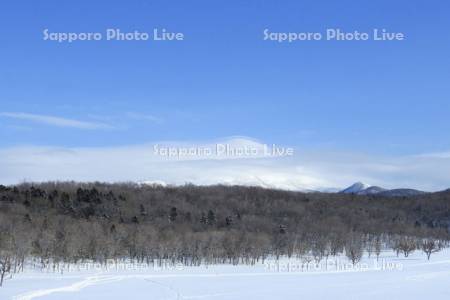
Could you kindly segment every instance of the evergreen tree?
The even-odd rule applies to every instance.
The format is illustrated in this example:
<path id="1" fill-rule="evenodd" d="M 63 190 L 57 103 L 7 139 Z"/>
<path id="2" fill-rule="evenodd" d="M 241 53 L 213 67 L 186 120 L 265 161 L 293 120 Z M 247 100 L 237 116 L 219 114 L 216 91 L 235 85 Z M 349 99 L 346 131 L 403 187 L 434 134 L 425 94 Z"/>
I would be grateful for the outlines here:
<path id="1" fill-rule="evenodd" d="M 207 223 L 208 225 L 212 225 L 215 224 L 216 220 L 216 218 L 215 213 L 211 210 L 208 211 L 207 219 Z"/>
<path id="2" fill-rule="evenodd" d="M 140 207 L 140 212 L 141 216 L 146 216 L 147 214 L 146 210 L 143 204 L 141 204 Z"/>
<path id="3" fill-rule="evenodd" d="M 175 222 L 178 215 L 176 207 L 172 207 L 170 210 L 169 215 L 169 221 L 171 222 Z"/>

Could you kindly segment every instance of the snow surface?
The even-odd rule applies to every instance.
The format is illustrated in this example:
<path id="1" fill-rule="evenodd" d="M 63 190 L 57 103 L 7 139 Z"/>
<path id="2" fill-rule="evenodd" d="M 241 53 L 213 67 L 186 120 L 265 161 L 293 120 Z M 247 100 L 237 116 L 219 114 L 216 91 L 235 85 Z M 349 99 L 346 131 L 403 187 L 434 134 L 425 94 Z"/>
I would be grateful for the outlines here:
<path id="1" fill-rule="evenodd" d="M 0 290 L 0 299 L 30 300 L 35 299 L 68 300 L 111 299 L 218 299 L 377 299 L 450 299 L 450 249 L 441 252 L 433 254 L 430 261 L 427 261 L 425 255 L 418 251 L 408 258 L 398 257 L 391 252 L 383 252 L 376 266 L 376 258 L 366 256 L 358 267 L 352 268 L 343 258 L 339 259 L 330 258 L 326 267 L 324 262 L 318 267 L 310 266 L 302 271 L 300 261 L 293 259 L 289 260 L 285 259 L 279 262 L 271 261 L 253 266 L 240 266 L 220 265 L 196 267 L 173 266 L 165 269 L 149 267 L 144 269 L 134 268 L 118 270 L 111 265 L 108 270 L 97 268 L 91 265 L 78 270 L 66 271 L 62 274 L 51 271 L 34 270 L 30 269 L 7 280 Z"/>

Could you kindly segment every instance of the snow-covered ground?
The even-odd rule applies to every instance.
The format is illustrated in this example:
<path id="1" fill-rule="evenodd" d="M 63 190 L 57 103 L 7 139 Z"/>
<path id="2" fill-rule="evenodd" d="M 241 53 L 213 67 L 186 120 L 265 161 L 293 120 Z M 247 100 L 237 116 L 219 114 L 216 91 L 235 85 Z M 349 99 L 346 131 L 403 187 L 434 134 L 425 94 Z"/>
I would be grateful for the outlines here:
<path id="1" fill-rule="evenodd" d="M 132 265 L 119 265 L 120 270 L 110 265 L 109 270 L 83 266 L 78 270 L 65 271 L 64 274 L 39 271 L 30 269 L 7 280 L 0 290 L 0 299 L 30 300 L 35 299 L 67 300 L 102 299 L 120 300 L 137 299 L 298 299 L 434 299 L 450 299 L 450 249 L 433 254 L 430 261 L 426 261 L 426 256 L 418 251 L 408 258 L 398 257 L 390 251 L 381 254 L 379 262 L 375 263 L 376 259 L 367 257 L 355 268 L 351 268 L 344 259 L 329 259 L 326 267 L 324 261 L 319 267 L 309 266 L 307 271 L 300 261 L 292 260 L 284 260 L 279 263 L 268 262 L 254 266 L 240 266 L 218 265 L 206 267 L 172 267 L 160 269 L 154 268 L 143 269 Z"/>

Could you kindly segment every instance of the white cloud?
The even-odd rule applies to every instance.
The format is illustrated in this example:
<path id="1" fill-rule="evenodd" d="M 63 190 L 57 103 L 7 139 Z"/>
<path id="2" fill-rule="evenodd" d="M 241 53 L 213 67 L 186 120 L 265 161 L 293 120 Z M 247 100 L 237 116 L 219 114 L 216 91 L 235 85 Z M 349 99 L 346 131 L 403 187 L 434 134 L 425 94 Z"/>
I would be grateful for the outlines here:
<path id="1" fill-rule="evenodd" d="M 154 153 L 154 144 L 176 146 L 209 147 L 218 143 L 229 144 L 233 146 L 241 146 L 263 147 L 262 142 L 243 137 L 234 137 L 215 141 L 203 142 L 163 142 L 152 144 L 116 147 L 80 148 L 34 147 L 17 147 L 0 149 L 0 183 L 7 184 L 17 183 L 24 180 L 29 181 L 69 180 L 82 181 L 105 181 L 109 182 L 128 181 L 161 181 L 171 184 L 182 184 L 189 182 L 196 184 L 212 184 L 219 183 L 257 185 L 295 190 L 306 189 L 317 189 L 327 187 L 345 187 L 356 181 L 360 181 L 389 188 L 407 187 L 430 191 L 441 190 L 449 187 L 450 177 L 450 159 L 421 156 L 371 156 L 362 154 L 326 151 L 310 151 L 297 149 L 293 157 L 279 157 L 259 155 L 255 157 L 240 158 L 232 157 L 211 157 L 199 155 L 178 158 L 161 156 Z"/>
<path id="2" fill-rule="evenodd" d="M 113 127 L 105 123 L 93 122 L 82 121 L 78 120 L 59 117 L 46 115 L 33 114 L 21 112 L 0 112 L 0 116 L 10 118 L 24 120 L 44 124 L 60 127 L 68 127 L 72 128 L 93 130 L 94 129 L 112 129 Z"/>
<path id="3" fill-rule="evenodd" d="M 159 124 L 163 123 L 163 119 L 159 117 L 153 115 L 147 114 L 138 113 L 134 112 L 128 112 L 124 115 L 127 117 L 131 119 L 144 121 L 148 121 Z"/>
<path id="4" fill-rule="evenodd" d="M 416 157 L 421 158 L 436 158 L 449 159 L 450 157 L 450 151 L 448 152 L 440 152 L 426 153 L 418 155 L 416 155 Z"/>

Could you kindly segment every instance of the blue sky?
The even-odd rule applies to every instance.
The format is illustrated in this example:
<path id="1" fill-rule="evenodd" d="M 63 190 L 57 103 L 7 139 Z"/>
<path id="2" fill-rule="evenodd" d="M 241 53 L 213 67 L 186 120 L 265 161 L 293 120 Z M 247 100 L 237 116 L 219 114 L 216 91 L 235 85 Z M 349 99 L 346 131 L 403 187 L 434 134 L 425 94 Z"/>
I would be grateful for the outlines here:
<path id="1" fill-rule="evenodd" d="M 444 1 L 254 1 L 128 1 L 124 2 L 98 1 L 10 1 L 0 6 L 0 149 L 19 147 L 100 148 L 147 144 L 158 141 L 204 142 L 234 136 L 243 136 L 265 142 L 292 146 L 305 151 L 325 151 L 329 153 L 358 153 L 378 158 L 443 153 L 450 151 L 450 107 L 449 103 L 450 87 L 450 4 Z M 54 32 L 103 32 L 107 28 L 119 28 L 123 31 L 149 31 L 159 28 L 185 33 L 185 40 L 178 42 L 109 42 L 105 41 L 64 43 L 44 41 L 42 31 L 47 28 Z M 275 32 L 297 31 L 322 32 L 327 28 L 340 28 L 345 31 L 370 31 L 376 28 L 405 33 L 406 41 L 377 42 L 373 41 L 356 42 L 316 41 L 282 43 L 262 41 L 265 27 Z M 430 184 L 429 188 L 442 188 L 442 184 Z"/>

